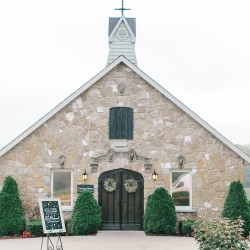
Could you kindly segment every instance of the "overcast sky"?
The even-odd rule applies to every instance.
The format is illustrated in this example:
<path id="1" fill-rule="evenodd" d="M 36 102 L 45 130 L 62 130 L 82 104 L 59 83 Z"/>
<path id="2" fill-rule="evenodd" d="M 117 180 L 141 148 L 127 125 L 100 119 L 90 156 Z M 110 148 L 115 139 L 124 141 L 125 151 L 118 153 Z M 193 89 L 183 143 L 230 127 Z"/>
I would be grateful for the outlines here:
<path id="1" fill-rule="evenodd" d="M 125 17 L 137 17 L 137 30 L 136 53 L 139 68 L 160 84 L 167 90 L 232 142 L 236 144 L 250 144 L 250 0 L 244 0 L 141 0 L 124 0 L 125 7 L 132 9 L 125 13 Z M 0 135 L 0 148 L 6 145 L 105 67 L 108 54 L 108 17 L 120 17 L 120 12 L 113 9 L 121 6 L 121 0 L 10 0 L 6 1 L 2 0 L 0 4 L 0 112 L 1 116 Z"/>

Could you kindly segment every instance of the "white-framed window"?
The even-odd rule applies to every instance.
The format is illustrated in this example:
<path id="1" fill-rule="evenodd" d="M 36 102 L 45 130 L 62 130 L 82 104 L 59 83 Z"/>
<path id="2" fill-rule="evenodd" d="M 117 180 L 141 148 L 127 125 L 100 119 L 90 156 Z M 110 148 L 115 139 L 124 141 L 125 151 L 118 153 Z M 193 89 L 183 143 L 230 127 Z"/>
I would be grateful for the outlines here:
<path id="1" fill-rule="evenodd" d="M 62 207 L 63 211 L 72 210 L 73 206 L 73 174 L 71 170 L 61 169 L 54 169 L 56 170 L 52 170 L 51 177 L 51 193 L 53 198 L 60 198 Z"/>
<path id="2" fill-rule="evenodd" d="M 192 210 L 192 172 L 188 170 L 180 169 L 182 170 L 173 170 L 171 171 L 170 184 L 170 192 L 176 208 L 176 211 L 188 211 Z"/>

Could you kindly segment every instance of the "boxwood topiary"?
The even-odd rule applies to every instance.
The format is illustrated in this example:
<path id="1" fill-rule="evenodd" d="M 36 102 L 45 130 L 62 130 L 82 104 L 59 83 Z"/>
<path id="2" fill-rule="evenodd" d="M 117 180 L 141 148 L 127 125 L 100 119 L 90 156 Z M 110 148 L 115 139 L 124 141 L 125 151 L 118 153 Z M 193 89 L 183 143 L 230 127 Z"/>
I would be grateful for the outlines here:
<path id="1" fill-rule="evenodd" d="M 249 234 L 250 228 L 250 213 L 249 202 L 248 202 L 244 188 L 240 181 L 239 180 L 231 183 L 227 197 L 225 201 L 222 216 L 227 218 L 234 219 L 240 218 L 244 221 L 244 225 L 243 227 L 244 231 L 244 235 L 246 238 Z"/>
<path id="2" fill-rule="evenodd" d="M 7 176 L 4 182 L 4 184 L 2 190 L 0 193 L 0 236 L 8 236 L 17 235 L 19 236 L 26 228 L 26 223 L 25 218 L 23 212 L 22 203 L 19 196 L 18 187 L 16 182 L 11 176 Z"/>
<path id="3" fill-rule="evenodd" d="M 175 207 L 172 199 L 165 188 L 161 187 L 161 188 L 156 189 L 154 193 L 149 196 L 148 199 L 145 211 L 144 220 L 144 229 L 146 233 L 158 234 L 171 235 L 176 233 L 176 216 Z"/>
<path id="4" fill-rule="evenodd" d="M 101 209 L 97 202 L 90 191 L 83 191 L 83 192 L 79 194 L 74 207 L 72 217 L 72 228 L 73 234 L 78 235 L 82 235 L 93 234 L 97 232 L 99 227 L 101 223 Z"/>

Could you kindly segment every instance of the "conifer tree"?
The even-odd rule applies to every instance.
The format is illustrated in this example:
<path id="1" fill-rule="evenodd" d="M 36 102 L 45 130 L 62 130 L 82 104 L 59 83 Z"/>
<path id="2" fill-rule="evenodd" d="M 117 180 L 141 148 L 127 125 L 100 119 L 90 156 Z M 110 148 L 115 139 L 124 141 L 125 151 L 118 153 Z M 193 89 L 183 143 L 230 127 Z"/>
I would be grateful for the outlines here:
<path id="1" fill-rule="evenodd" d="M 99 227 L 101 223 L 101 209 L 97 202 L 90 191 L 83 191 L 83 192 L 79 194 L 74 207 L 72 217 L 72 226 L 73 234 L 78 235 L 80 235 L 93 234 L 97 232 Z"/>
<path id="2" fill-rule="evenodd" d="M 26 223 L 25 218 L 23 212 L 22 203 L 19 196 L 18 187 L 16 182 L 11 176 L 7 176 L 4 182 L 4 184 L 2 190 L 0 193 L 0 236 L 14 235 L 18 235 L 19 236 L 26 228 Z"/>
<path id="3" fill-rule="evenodd" d="M 249 203 L 243 186 L 239 180 L 231 183 L 227 197 L 225 201 L 222 216 L 228 218 L 232 219 L 236 219 L 240 217 L 244 222 L 244 226 L 243 227 L 244 231 L 244 235 L 245 237 L 249 235 L 250 225 L 250 212 Z"/>
<path id="4" fill-rule="evenodd" d="M 145 210 L 144 221 L 144 228 L 145 232 L 149 233 L 158 234 L 170 235 L 175 234 L 176 230 L 176 216 L 175 207 L 172 199 L 168 192 L 165 188 L 161 187 L 161 188 L 156 189 L 153 194 L 151 194 L 148 198 L 147 205 Z"/>

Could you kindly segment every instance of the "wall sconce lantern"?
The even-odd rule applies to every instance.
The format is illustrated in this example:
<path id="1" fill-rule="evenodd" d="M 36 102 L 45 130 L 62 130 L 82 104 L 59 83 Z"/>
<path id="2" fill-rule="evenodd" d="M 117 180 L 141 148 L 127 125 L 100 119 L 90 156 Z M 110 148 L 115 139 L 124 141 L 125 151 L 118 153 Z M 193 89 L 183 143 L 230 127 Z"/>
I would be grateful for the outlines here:
<path id="1" fill-rule="evenodd" d="M 61 168 L 62 167 L 64 166 L 66 157 L 63 155 L 62 154 L 59 158 Z"/>
<path id="2" fill-rule="evenodd" d="M 152 175 L 154 181 L 156 181 L 158 177 L 158 175 L 154 169 L 154 171 Z"/>
<path id="3" fill-rule="evenodd" d="M 82 175 L 83 180 L 86 181 L 88 177 L 87 172 L 86 174 L 86 169 Z"/>
<path id="4" fill-rule="evenodd" d="M 183 168 L 184 164 L 184 158 L 181 154 L 178 158 L 178 162 L 179 168 Z"/>

